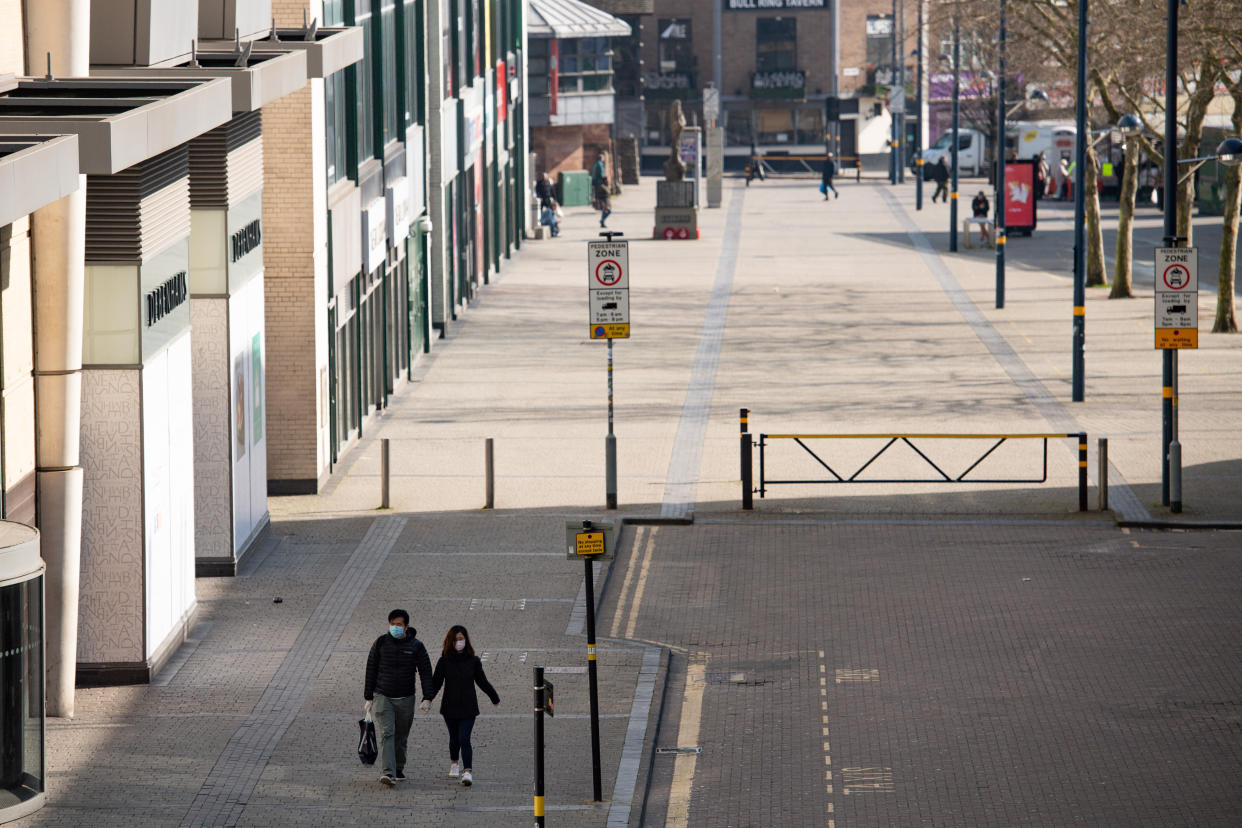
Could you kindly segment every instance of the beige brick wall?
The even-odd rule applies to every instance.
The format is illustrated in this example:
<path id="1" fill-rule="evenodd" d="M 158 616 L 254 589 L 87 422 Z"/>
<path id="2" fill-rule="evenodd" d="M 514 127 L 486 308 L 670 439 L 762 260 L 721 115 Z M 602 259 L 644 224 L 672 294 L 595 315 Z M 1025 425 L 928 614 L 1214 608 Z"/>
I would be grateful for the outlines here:
<path id="1" fill-rule="evenodd" d="M 323 172 L 314 165 L 310 142 L 323 139 L 313 133 L 311 113 L 311 85 L 263 108 L 264 152 L 263 233 L 266 301 L 268 477 L 273 480 L 313 480 L 319 478 L 315 303 L 327 299 L 316 296 L 314 188 Z"/>
<path id="2" fill-rule="evenodd" d="M 24 75 L 23 54 L 23 30 L 21 22 L 21 10 L 22 0 L 0 0 L 0 75 L 11 73 L 17 75 Z"/>

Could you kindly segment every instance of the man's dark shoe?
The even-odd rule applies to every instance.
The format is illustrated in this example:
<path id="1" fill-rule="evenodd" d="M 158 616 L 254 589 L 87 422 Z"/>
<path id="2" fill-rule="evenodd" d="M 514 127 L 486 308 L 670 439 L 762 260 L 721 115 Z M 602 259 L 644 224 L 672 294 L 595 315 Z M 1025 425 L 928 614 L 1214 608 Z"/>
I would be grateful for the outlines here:
<path id="1" fill-rule="evenodd" d="M 399 781 L 404 780 L 406 777 L 402 769 L 396 772 L 396 780 Z"/>

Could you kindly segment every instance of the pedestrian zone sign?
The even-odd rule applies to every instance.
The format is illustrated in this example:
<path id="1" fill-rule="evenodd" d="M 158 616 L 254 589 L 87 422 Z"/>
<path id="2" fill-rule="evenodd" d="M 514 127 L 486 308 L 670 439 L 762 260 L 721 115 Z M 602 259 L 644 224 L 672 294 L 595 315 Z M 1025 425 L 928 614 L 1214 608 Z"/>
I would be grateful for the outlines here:
<path id="1" fill-rule="evenodd" d="M 1155 310 L 1154 315 L 1155 349 L 1194 349 L 1198 347 L 1197 248 L 1155 248 Z"/>
<path id="2" fill-rule="evenodd" d="M 628 241 L 599 241 L 588 243 L 588 271 L 589 333 L 590 339 L 630 338 Z"/>

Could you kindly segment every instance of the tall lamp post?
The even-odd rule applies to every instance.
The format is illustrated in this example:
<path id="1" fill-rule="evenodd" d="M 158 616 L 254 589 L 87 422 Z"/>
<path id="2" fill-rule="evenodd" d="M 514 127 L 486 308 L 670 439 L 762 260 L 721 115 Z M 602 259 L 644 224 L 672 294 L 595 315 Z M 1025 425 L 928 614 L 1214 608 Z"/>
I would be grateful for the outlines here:
<path id="1" fill-rule="evenodd" d="M 1004 307 L 1005 279 L 1006 217 L 1005 198 L 1006 192 L 1005 143 L 1006 134 L 1005 130 L 1006 112 L 1005 87 L 1006 9 L 1006 0 L 1000 1 L 999 39 L 999 71 L 997 97 L 996 175 L 995 234 L 996 264 L 995 306 L 998 310 Z"/>
<path id="2" fill-rule="evenodd" d="M 918 4 L 917 43 L 916 49 L 917 57 L 916 91 L 917 121 L 914 150 L 916 185 L 916 210 L 922 210 L 924 169 L 922 137 L 925 123 L 923 86 L 924 60 L 924 0 L 915 0 Z"/>
<path id="3" fill-rule="evenodd" d="M 960 76 L 960 22 L 955 12 L 954 21 L 953 51 L 952 133 L 951 152 L 950 230 L 950 252 L 958 252 L 957 231 L 958 183 L 959 164 Z"/>
<path id="4" fill-rule="evenodd" d="M 1079 402 L 1084 401 L 1085 293 L 1085 258 L 1084 189 L 1087 143 L 1090 139 L 1087 131 L 1086 116 L 1086 70 L 1087 0 L 1078 0 L 1078 29 L 1076 95 L 1076 129 L 1074 199 L 1075 220 L 1074 235 L 1072 374 L 1072 401 Z"/>

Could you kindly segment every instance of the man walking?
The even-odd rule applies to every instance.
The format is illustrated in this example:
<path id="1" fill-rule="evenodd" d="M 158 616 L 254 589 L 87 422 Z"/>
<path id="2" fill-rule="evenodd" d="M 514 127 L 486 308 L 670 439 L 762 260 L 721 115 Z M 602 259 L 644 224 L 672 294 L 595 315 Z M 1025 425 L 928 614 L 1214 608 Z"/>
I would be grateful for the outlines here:
<path id="1" fill-rule="evenodd" d="M 834 154 L 830 150 L 826 155 L 826 159 L 823 166 L 821 188 L 825 200 L 829 199 L 828 191 L 832 191 L 833 197 L 839 198 L 839 193 L 834 186 L 833 181 L 837 168 Z"/>
<path id="2" fill-rule="evenodd" d="M 389 629 L 374 642 L 368 655 L 364 686 L 364 696 L 367 711 L 373 714 L 379 730 L 382 765 L 381 783 L 390 787 L 405 777 L 403 772 L 406 761 L 407 743 L 417 697 L 416 676 L 421 684 L 423 697 L 429 696 L 432 684 L 432 673 L 429 656 L 423 644 L 415 636 L 417 631 L 409 625 L 409 613 L 402 609 L 393 609 L 388 616 Z M 422 708 L 425 714 L 429 709 L 429 702 L 423 701 Z"/>
<path id="3" fill-rule="evenodd" d="M 931 199 L 934 204 L 939 196 L 942 200 L 947 203 L 949 196 L 948 184 L 950 175 L 947 163 L 943 154 L 939 159 L 936 164 L 932 165 L 930 176 L 936 183 L 936 189 Z"/>
<path id="4" fill-rule="evenodd" d="M 606 227 L 605 221 L 611 213 L 610 202 L 610 193 L 604 157 L 604 153 L 600 151 L 590 173 L 594 199 L 598 208 L 601 212 L 600 227 Z"/>

